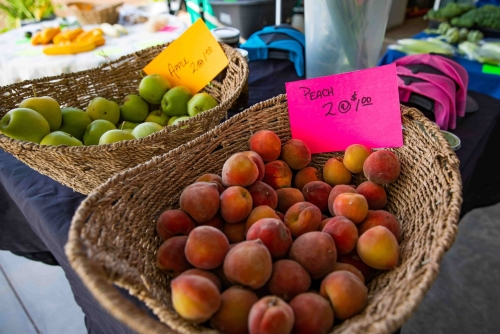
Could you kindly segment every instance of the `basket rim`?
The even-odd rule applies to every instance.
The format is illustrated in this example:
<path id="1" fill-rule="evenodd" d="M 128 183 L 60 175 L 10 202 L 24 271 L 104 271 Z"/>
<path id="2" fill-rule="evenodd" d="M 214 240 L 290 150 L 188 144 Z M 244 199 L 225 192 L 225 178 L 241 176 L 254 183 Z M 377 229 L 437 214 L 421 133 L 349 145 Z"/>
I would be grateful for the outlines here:
<path id="1" fill-rule="evenodd" d="M 52 151 L 63 154 L 73 152 L 92 153 L 98 151 L 106 151 L 115 149 L 119 147 L 138 145 L 154 141 L 159 137 L 179 130 L 182 126 L 195 124 L 204 117 L 203 113 L 200 113 L 195 116 L 183 121 L 176 125 L 172 126 L 165 126 L 160 130 L 148 136 L 141 138 L 102 145 L 67 146 L 63 145 L 56 146 L 42 145 L 35 143 L 14 139 L 0 133 L 0 142 L 8 145 L 12 145 L 33 151 L 45 152 Z M 62 75 L 51 76 L 14 83 L 3 87 L 6 90 L 14 89 L 22 84 L 25 85 L 35 84 L 41 82 L 56 81 L 65 78 L 72 78 L 81 76 L 121 62 L 133 56 L 138 57 L 154 49 L 161 50 L 169 46 L 171 42 L 154 46 L 125 55 L 124 55 L 112 61 L 106 62 L 94 68 L 75 72 L 60 74 Z M 239 61 L 244 67 L 244 75 L 247 79 L 249 74 L 248 64 L 242 55 L 227 44 L 219 42 L 224 51 L 227 56 L 238 57 Z M 207 112 L 217 112 L 229 108 L 232 103 L 232 97 L 220 102 L 217 106 L 206 111 Z M 233 96 L 240 93 L 243 83 L 240 83 L 239 91 L 235 91 L 230 95 Z M 212 85 L 209 82 L 207 86 Z"/>
<path id="2" fill-rule="evenodd" d="M 126 325 L 139 333 L 179 333 L 167 325 L 149 316 L 122 296 L 113 285 L 118 283 L 104 279 L 103 269 L 89 259 L 85 251 L 83 241 L 80 237 L 80 233 L 87 219 L 91 213 L 91 208 L 99 199 L 103 198 L 109 189 L 141 170 L 153 168 L 164 159 L 174 156 L 204 141 L 217 135 L 224 129 L 245 116 L 244 112 L 238 114 L 199 137 L 160 156 L 157 156 L 142 164 L 117 174 L 92 191 L 79 206 L 72 219 L 70 227 L 68 241 L 65 247 L 65 252 L 71 265 L 95 298 L 114 316 Z M 429 121 L 418 109 L 401 106 L 401 115 L 408 115 L 411 120 L 419 120 L 430 134 L 434 134 L 442 148 L 441 154 L 449 163 L 452 192 L 450 202 L 450 209 L 445 220 L 448 227 L 443 233 L 443 237 L 451 244 L 439 244 L 437 260 L 429 262 L 423 274 L 426 279 L 420 280 L 418 285 L 413 286 L 412 290 L 416 296 L 408 299 L 407 304 L 399 313 L 389 315 L 385 318 L 374 323 L 374 331 L 393 333 L 408 319 L 424 297 L 425 293 L 437 277 L 439 270 L 439 264 L 446 251 L 451 247 L 456 235 L 462 200 L 461 193 L 461 181 L 458 158 L 449 145 L 446 139 L 440 132 L 436 125 Z M 253 111 L 286 102 L 286 95 L 282 94 L 271 99 L 257 103 L 247 110 Z M 144 301 L 154 303 L 149 297 Z M 382 320 L 388 320 L 384 324 Z M 134 317 L 129 316 L 134 313 Z"/>
<path id="3" fill-rule="evenodd" d="M 89 15 L 106 11 L 113 10 L 123 5 L 125 3 L 121 2 L 111 3 L 108 4 L 104 3 L 81 1 L 73 1 L 66 4 L 66 6 L 72 10 L 77 12 L 81 14 L 87 14 Z M 77 7 L 78 4 L 87 4 L 92 5 L 92 9 L 83 11 Z"/>

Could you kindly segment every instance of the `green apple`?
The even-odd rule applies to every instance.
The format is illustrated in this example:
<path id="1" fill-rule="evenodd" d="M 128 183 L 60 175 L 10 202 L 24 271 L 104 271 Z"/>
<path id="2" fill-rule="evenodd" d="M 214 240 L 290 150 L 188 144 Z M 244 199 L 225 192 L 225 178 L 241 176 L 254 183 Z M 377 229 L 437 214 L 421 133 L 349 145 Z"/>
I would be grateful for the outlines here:
<path id="1" fill-rule="evenodd" d="M 167 125 L 172 125 L 176 119 L 177 119 L 182 116 L 173 116 L 171 117 L 170 117 L 169 121 L 168 119 Z M 185 115 L 183 116 L 188 116 L 186 115 Z"/>
<path id="2" fill-rule="evenodd" d="M 158 74 L 152 74 L 146 76 L 142 78 L 138 88 L 139 94 L 142 99 L 151 104 L 160 104 L 163 96 L 171 87 L 170 83 L 168 79 Z"/>
<path id="3" fill-rule="evenodd" d="M 92 121 L 94 121 L 98 119 L 102 119 L 107 120 L 114 124 L 118 123 L 120 116 L 120 108 L 117 102 L 100 97 L 96 97 L 92 100 L 91 100 L 86 110 Z"/>
<path id="4" fill-rule="evenodd" d="M 158 124 L 162 126 L 166 126 L 170 117 L 165 114 L 162 110 L 155 110 L 150 112 L 144 121 L 145 122 L 153 122 Z"/>
<path id="5" fill-rule="evenodd" d="M 180 86 L 175 86 L 167 91 L 164 95 L 161 102 L 161 107 L 164 113 L 169 116 L 179 116 L 187 114 L 187 103 L 193 96 L 190 91 L 186 87 Z"/>
<path id="6" fill-rule="evenodd" d="M 58 130 L 50 133 L 44 137 L 40 143 L 40 145 L 59 146 L 59 145 L 74 146 L 81 146 L 83 145 L 81 141 L 75 137 L 68 133 L 61 131 Z"/>
<path id="7" fill-rule="evenodd" d="M 47 120 L 39 113 L 31 109 L 25 108 L 15 108 L 5 114 L 0 121 L 0 133 L 1 133 L 13 139 L 26 141 L 30 142 L 39 143 L 46 135 L 50 133 L 50 126 Z"/>
<path id="8" fill-rule="evenodd" d="M 50 131 L 54 131 L 59 129 L 61 125 L 62 121 L 62 116 L 61 109 L 59 104 L 54 98 L 47 96 L 40 97 L 33 97 L 24 99 L 18 106 L 20 108 L 28 108 L 36 111 L 42 115 L 48 122 L 50 127 Z"/>
<path id="9" fill-rule="evenodd" d="M 142 123 L 138 123 L 127 121 L 122 121 L 117 128 L 120 129 L 124 130 L 125 129 L 133 129 L 138 125 Z"/>
<path id="10" fill-rule="evenodd" d="M 135 136 L 126 130 L 114 129 L 116 130 L 110 130 L 106 132 L 100 137 L 99 141 L 99 145 L 109 144 L 122 141 L 128 140 L 132 140 L 136 139 Z"/>
<path id="11" fill-rule="evenodd" d="M 132 130 L 132 134 L 137 138 L 142 138 L 147 136 L 163 129 L 163 126 L 153 122 L 145 122 L 140 124 Z"/>
<path id="12" fill-rule="evenodd" d="M 120 107 L 121 120 L 122 119 L 126 121 L 139 123 L 144 121 L 147 116 L 149 112 L 149 107 L 146 101 L 145 101 L 138 95 L 132 94 L 128 94 L 123 100 L 122 104 Z"/>
<path id="13" fill-rule="evenodd" d="M 83 141 L 84 145 L 98 145 L 100 138 L 105 132 L 116 129 L 115 125 L 109 121 L 102 119 L 98 119 L 91 122 L 87 128 L 85 133 L 83 137 Z"/>
<path id="14" fill-rule="evenodd" d="M 188 110 L 187 112 L 189 116 L 193 117 L 202 112 L 213 108 L 219 104 L 210 94 L 203 92 L 194 95 L 188 102 L 187 106 Z"/>
<path id="15" fill-rule="evenodd" d="M 66 108 L 61 108 L 62 118 L 62 122 L 61 126 L 59 130 L 70 134 L 76 138 L 81 141 L 82 140 L 88 126 L 92 121 L 87 113 L 81 109 L 77 108 L 68 107 Z"/>
<path id="16" fill-rule="evenodd" d="M 174 122 L 172 124 L 173 126 L 176 125 L 181 122 L 187 120 L 191 118 L 190 116 L 181 116 L 174 120 Z M 185 125 L 181 127 L 183 129 L 189 126 L 187 125 Z"/>

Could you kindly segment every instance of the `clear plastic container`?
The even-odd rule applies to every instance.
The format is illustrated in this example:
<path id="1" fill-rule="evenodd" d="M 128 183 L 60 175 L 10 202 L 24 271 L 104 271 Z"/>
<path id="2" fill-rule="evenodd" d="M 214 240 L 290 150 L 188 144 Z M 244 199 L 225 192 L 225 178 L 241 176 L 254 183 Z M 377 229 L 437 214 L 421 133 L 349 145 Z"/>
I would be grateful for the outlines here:
<path id="1" fill-rule="evenodd" d="M 212 34 L 218 42 L 226 44 L 236 49 L 240 46 L 239 42 L 240 38 L 240 32 L 238 29 L 231 27 L 219 27 L 211 30 Z M 215 80 L 222 82 L 226 76 L 227 70 L 227 66 L 216 76 Z"/>
<path id="2" fill-rule="evenodd" d="M 392 1 L 382 0 L 306 0 L 304 4 L 306 49 L 306 78 L 313 78 L 327 75 L 347 72 L 376 66 L 382 46 Z"/>

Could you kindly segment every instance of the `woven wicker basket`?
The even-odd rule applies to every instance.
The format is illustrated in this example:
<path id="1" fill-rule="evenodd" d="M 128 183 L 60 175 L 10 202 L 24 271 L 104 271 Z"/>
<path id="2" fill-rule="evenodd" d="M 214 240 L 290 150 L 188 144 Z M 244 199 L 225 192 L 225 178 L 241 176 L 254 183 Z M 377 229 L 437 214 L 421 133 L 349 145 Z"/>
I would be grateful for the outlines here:
<path id="1" fill-rule="evenodd" d="M 203 173 L 220 173 L 225 160 L 235 152 L 248 150 L 248 138 L 261 128 L 275 131 L 283 141 L 291 138 L 285 94 L 255 105 L 200 137 L 146 163 L 116 175 L 91 193 L 81 204 L 73 218 L 65 251 L 72 266 L 96 299 L 115 317 L 139 333 L 206 333 L 209 328 L 191 324 L 178 316 L 172 309 L 168 278 L 156 268 L 156 252 L 161 243 L 155 231 L 155 220 L 164 209 L 177 208 L 181 191 Z M 440 261 L 455 239 L 461 204 L 461 182 L 458 159 L 441 133 L 420 111 L 401 106 L 404 129 L 404 147 L 391 150 L 399 157 L 402 167 L 401 175 L 395 183 L 387 185 L 388 203 L 386 209 L 394 214 L 402 224 L 401 261 L 397 268 L 379 275 L 370 282 L 368 305 L 362 313 L 333 328 L 333 333 L 391 333 L 400 327 L 411 315 L 438 274 Z M 148 316 L 125 299 L 112 284 L 125 288 L 151 308 L 160 321 Z M 312 165 L 320 169 L 329 157 L 340 155 L 344 152 L 313 155 Z M 363 178 L 357 174 L 356 184 L 362 182 Z"/>
<path id="2" fill-rule="evenodd" d="M 82 25 L 86 25 L 106 23 L 113 24 L 117 23 L 119 19 L 119 14 L 118 9 L 123 3 L 108 4 L 100 5 L 93 4 L 93 3 L 76 2 L 74 3 L 70 3 L 67 5 L 71 13 L 77 18 L 78 22 Z"/>
<path id="3" fill-rule="evenodd" d="M 81 193 L 86 194 L 115 174 L 149 160 L 154 156 L 162 154 L 193 139 L 218 125 L 226 116 L 228 110 L 239 95 L 248 77 L 248 64 L 240 53 L 225 44 L 221 44 L 229 60 L 227 74 L 222 83 L 214 81 L 203 89 L 219 101 L 219 105 L 183 122 L 190 126 L 181 130 L 180 126 L 169 126 L 154 134 L 137 140 L 127 141 L 106 145 L 70 147 L 43 146 L 36 144 L 12 139 L 0 134 L 0 147 L 34 169 Z M 50 96 L 59 101 L 62 107 L 76 107 L 84 109 L 94 97 L 101 96 L 120 101 L 128 94 L 137 94 L 142 70 L 151 60 L 163 50 L 166 46 L 155 46 L 117 59 L 90 70 L 22 82 L 6 86 L 0 87 L 0 118 L 26 98 L 33 96 L 33 91 L 38 96 Z"/>

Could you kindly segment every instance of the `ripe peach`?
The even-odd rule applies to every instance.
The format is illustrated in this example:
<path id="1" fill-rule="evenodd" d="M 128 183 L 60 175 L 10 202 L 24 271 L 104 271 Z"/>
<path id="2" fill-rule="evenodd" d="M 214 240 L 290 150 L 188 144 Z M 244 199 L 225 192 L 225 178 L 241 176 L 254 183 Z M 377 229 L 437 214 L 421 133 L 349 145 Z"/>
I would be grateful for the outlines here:
<path id="1" fill-rule="evenodd" d="M 387 203 L 387 195 L 384 187 L 375 183 L 371 181 L 365 181 L 358 185 L 356 189 L 358 193 L 363 195 L 367 199 L 369 209 L 374 210 L 378 210 L 383 208 Z"/>
<path id="2" fill-rule="evenodd" d="M 283 300 L 276 296 L 265 296 L 257 301 L 251 308 L 248 321 L 250 334 L 266 334 L 287 333 L 291 333 L 294 323 L 294 316 L 293 309 Z"/>
<path id="3" fill-rule="evenodd" d="M 358 277 L 360 278 L 360 279 L 363 283 L 365 282 L 365 278 L 361 271 L 353 265 L 347 263 L 337 262 L 336 262 L 332 272 L 342 270 L 348 271 L 354 274 Z"/>
<path id="4" fill-rule="evenodd" d="M 266 205 L 274 209 L 277 207 L 278 199 L 276 192 L 270 185 L 261 181 L 257 181 L 246 188 L 250 193 L 252 197 L 253 207 L 254 208 L 262 205 Z"/>
<path id="5" fill-rule="evenodd" d="M 329 301 L 317 293 L 313 292 L 306 292 L 298 295 L 292 299 L 289 303 L 294 312 L 295 320 L 292 334 L 311 333 L 318 333 L 325 334 L 330 332 L 334 322 L 334 313 Z"/>
<path id="6" fill-rule="evenodd" d="M 207 174 L 203 174 L 194 181 L 197 182 L 209 182 L 214 181 L 220 183 L 222 186 L 222 179 L 219 175 L 211 173 L 205 173 Z"/>
<path id="7" fill-rule="evenodd" d="M 171 287 L 172 303 L 175 310 L 181 317 L 196 323 L 201 323 L 207 321 L 219 309 L 221 302 L 220 292 L 214 283 L 207 278 L 197 275 L 181 275 L 171 280 Z"/>
<path id="8" fill-rule="evenodd" d="M 279 217 L 276 211 L 270 207 L 266 205 L 260 205 L 262 206 L 254 207 L 252 210 L 246 220 L 246 231 L 255 223 L 259 220 L 263 218 L 274 218 L 279 219 Z"/>
<path id="9" fill-rule="evenodd" d="M 276 208 L 278 212 L 286 213 L 291 206 L 299 202 L 305 202 L 305 198 L 301 191 L 295 188 L 282 188 L 276 190 L 277 197 L 278 199 L 278 203 Z"/>
<path id="10" fill-rule="evenodd" d="M 239 152 L 230 156 L 225 162 L 223 166 L 221 176 L 224 187 L 237 186 L 245 187 L 250 185 L 258 179 L 259 175 L 259 170 L 253 159 L 247 156 L 244 152 Z"/>
<path id="11" fill-rule="evenodd" d="M 363 165 L 363 172 L 366 178 L 371 181 L 378 184 L 382 185 L 390 183 L 396 181 L 400 174 L 401 169 L 400 162 L 397 156 L 392 152 L 388 150 L 377 150 L 370 155 L 365 161 Z"/>
<path id="12" fill-rule="evenodd" d="M 335 242 L 336 247 L 338 254 L 346 254 L 352 251 L 356 246 L 358 239 L 358 230 L 356 226 L 352 221 L 347 218 L 343 216 L 336 216 L 331 219 L 325 226 L 322 230 L 322 232 L 327 233 L 332 237 Z"/>
<path id="13" fill-rule="evenodd" d="M 387 211 L 383 210 L 369 210 L 366 218 L 358 225 L 359 236 L 365 232 L 369 229 L 375 226 L 383 226 L 389 229 L 394 235 L 400 244 L 401 238 L 401 228 L 400 224 L 398 220 L 394 215 Z"/>
<path id="14" fill-rule="evenodd" d="M 313 231 L 317 231 L 321 223 L 322 219 L 321 212 L 318 207 L 311 203 L 307 202 L 298 202 L 290 207 L 285 214 L 285 218 L 284 223 L 289 228 L 292 235 L 295 238 L 305 233 Z"/>
<path id="15" fill-rule="evenodd" d="M 357 193 L 356 188 L 350 185 L 337 185 L 332 188 L 332 190 L 329 195 L 328 200 L 328 209 L 331 215 L 335 217 L 335 214 L 333 208 L 333 204 L 336 198 L 339 194 L 348 192 L 349 193 Z"/>
<path id="16" fill-rule="evenodd" d="M 226 236 L 228 240 L 231 244 L 237 243 L 245 240 L 246 224 L 244 220 L 243 222 L 235 223 L 228 223 L 224 224 L 223 231 L 223 232 Z"/>
<path id="17" fill-rule="evenodd" d="M 253 224 L 248 230 L 246 236 L 246 240 L 251 240 L 260 239 L 269 251 L 273 259 L 279 259 L 286 256 L 292 243 L 292 238 L 289 230 L 279 218 L 262 218 Z"/>
<path id="18" fill-rule="evenodd" d="M 337 253 L 335 243 L 333 239 L 329 234 L 317 231 L 314 231 L 303 234 L 294 240 L 290 249 L 289 258 L 297 262 L 303 266 L 311 276 L 314 279 L 321 278 L 333 270 L 333 267 L 337 259 Z"/>
<path id="19" fill-rule="evenodd" d="M 323 181 L 323 176 L 321 172 L 316 168 L 311 166 L 308 166 L 298 171 L 295 175 L 293 179 L 293 183 L 294 187 L 302 191 L 302 189 L 306 183 L 313 181 Z"/>
<path id="20" fill-rule="evenodd" d="M 321 181 L 313 181 L 308 183 L 303 187 L 302 191 L 305 201 L 309 202 L 315 205 L 319 208 L 321 212 L 328 212 L 328 198 L 332 188 L 328 183 Z"/>
<path id="21" fill-rule="evenodd" d="M 175 236 L 165 240 L 159 248 L 157 254 L 157 265 L 159 269 L 168 273 L 172 272 L 173 274 L 179 273 L 192 267 L 192 265 L 188 262 L 184 253 L 184 249 L 188 238 L 187 236 Z"/>
<path id="22" fill-rule="evenodd" d="M 278 159 L 281 152 L 281 141 L 277 134 L 270 130 L 260 130 L 255 133 L 250 137 L 249 142 L 249 149 L 256 152 L 260 155 L 264 162 L 272 161 Z"/>
<path id="23" fill-rule="evenodd" d="M 266 246 L 258 239 L 257 240 L 245 241 L 235 244 L 226 255 L 223 265 L 224 272 L 229 281 L 235 284 L 240 284 L 255 289 L 264 286 L 270 277 L 272 272 L 272 260 L 271 255 Z"/>
<path id="24" fill-rule="evenodd" d="M 156 229 L 160 239 L 164 241 L 174 236 L 181 235 L 188 235 L 191 230 L 195 227 L 195 223 L 191 217 L 185 212 L 181 210 L 177 209 L 171 209 L 165 211 L 161 213 L 157 221 L 156 225 Z"/>
<path id="25" fill-rule="evenodd" d="M 300 170 L 308 166 L 311 161 L 312 157 L 311 153 L 309 148 L 305 142 L 299 139 L 291 139 L 284 143 L 281 149 L 280 159 L 286 162 L 291 169 L 296 170 Z"/>
<path id="26" fill-rule="evenodd" d="M 224 272 L 223 265 L 220 266 L 212 270 L 213 273 L 217 276 L 220 281 L 222 285 L 222 291 L 232 286 L 234 286 L 234 283 L 230 281 L 229 280 L 226 276 Z M 232 244 L 229 246 L 233 246 L 237 244 Z"/>
<path id="27" fill-rule="evenodd" d="M 235 223 L 243 221 L 246 219 L 252 210 L 252 198 L 248 190 L 240 186 L 229 186 L 220 196 L 220 213 L 225 222 L 230 223 Z"/>
<path id="28" fill-rule="evenodd" d="M 366 159 L 372 152 L 371 148 L 361 144 L 352 144 L 345 149 L 344 155 L 343 162 L 346 168 L 352 173 L 363 173 L 363 164 Z"/>
<path id="29" fill-rule="evenodd" d="M 323 176 L 324 182 L 328 183 L 329 185 L 333 187 L 336 185 L 345 184 L 350 184 L 352 177 L 352 173 L 347 169 L 343 163 L 341 158 L 336 157 L 332 157 L 326 161 L 323 167 Z"/>
<path id="30" fill-rule="evenodd" d="M 223 263 L 225 257 L 229 250 L 229 241 L 223 232 L 211 226 L 199 226 L 192 230 L 188 237 L 185 248 L 185 254 L 188 261 L 194 266 L 200 269 L 213 269 L 219 266 Z"/>
<path id="31" fill-rule="evenodd" d="M 206 222 L 202 224 L 195 224 L 198 226 L 202 225 L 205 226 L 211 226 L 216 228 L 222 231 L 225 223 L 220 214 L 220 212 L 218 212 L 213 218 Z"/>
<path id="32" fill-rule="evenodd" d="M 326 224 L 333 218 L 331 217 L 323 217 L 323 221 L 322 219 L 320 226 L 318 230 L 321 231 L 323 230 L 324 226 L 326 226 Z"/>
<path id="33" fill-rule="evenodd" d="M 329 299 L 331 303 L 335 317 L 340 320 L 344 320 L 353 317 L 362 311 L 366 307 L 368 295 L 367 288 L 363 282 L 354 274 L 348 271 L 339 270 L 331 273 L 326 276 L 321 283 L 320 294 L 324 297 Z"/>
<path id="34" fill-rule="evenodd" d="M 333 203 L 333 210 L 336 216 L 343 216 L 351 220 L 355 224 L 359 224 L 364 220 L 367 215 L 368 211 L 368 204 L 365 197 L 363 195 L 352 193 L 343 193 L 338 195 Z"/>
<path id="35" fill-rule="evenodd" d="M 225 188 L 222 183 L 222 179 L 219 175 L 210 173 L 207 173 L 202 175 L 195 180 L 195 182 L 216 182 L 216 183 L 218 187 L 219 194 L 221 194 L 225 189 Z"/>
<path id="36" fill-rule="evenodd" d="M 184 271 L 179 274 L 182 275 L 197 275 L 208 278 L 210 280 L 216 285 L 219 291 L 223 290 L 222 289 L 222 286 L 221 281 L 217 276 L 217 275 L 210 271 L 204 270 L 197 268 L 192 268 Z"/>
<path id="37" fill-rule="evenodd" d="M 257 166 L 259 173 L 258 178 L 257 176 L 257 181 L 261 181 L 263 179 L 265 172 L 265 164 L 260 155 L 257 153 L 253 151 L 245 151 L 241 152 L 243 153 L 252 159 L 252 160 Z"/>
<path id="38" fill-rule="evenodd" d="M 180 208 L 192 217 L 199 225 L 207 222 L 214 217 L 219 210 L 220 202 L 218 188 L 215 183 L 207 182 L 197 182 L 187 186 L 181 193 L 179 202 L 180 204 Z"/>
<path id="39" fill-rule="evenodd" d="M 364 263 L 365 262 L 370 267 L 381 270 L 389 270 L 393 269 L 398 265 L 399 257 L 399 246 L 395 236 L 390 230 L 383 226 L 374 226 L 360 235 L 357 245 L 357 252 Z"/>
<path id="40" fill-rule="evenodd" d="M 365 283 L 369 283 L 378 273 L 378 270 L 369 266 L 363 262 L 357 253 L 356 249 L 351 252 L 352 253 L 346 254 L 338 254 L 338 262 L 348 264 L 353 266 L 361 272 L 364 278 Z"/>
<path id="41" fill-rule="evenodd" d="M 273 269 L 272 274 L 267 284 L 270 294 L 277 296 L 288 302 L 298 294 L 306 292 L 310 288 L 311 282 L 311 278 L 309 274 L 298 262 L 287 259 L 277 260 L 273 265 Z"/>
<path id="42" fill-rule="evenodd" d="M 244 334 L 248 333 L 248 318 L 251 308 L 258 300 L 257 294 L 249 289 L 238 286 L 233 286 L 221 293 L 221 305 L 217 312 L 214 314 L 210 320 L 212 327 L 226 334 Z"/>
<path id="43" fill-rule="evenodd" d="M 267 184 L 271 186 L 275 190 L 280 188 L 291 187 L 291 183 L 293 175 L 291 170 L 287 163 L 281 160 L 276 160 L 265 163 L 265 175 L 262 181 Z"/>

